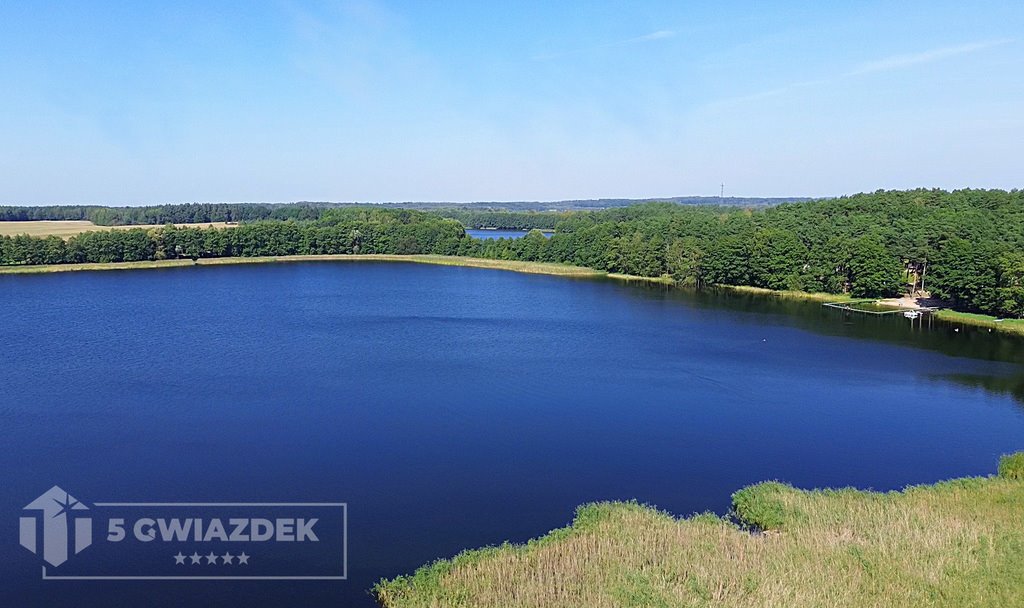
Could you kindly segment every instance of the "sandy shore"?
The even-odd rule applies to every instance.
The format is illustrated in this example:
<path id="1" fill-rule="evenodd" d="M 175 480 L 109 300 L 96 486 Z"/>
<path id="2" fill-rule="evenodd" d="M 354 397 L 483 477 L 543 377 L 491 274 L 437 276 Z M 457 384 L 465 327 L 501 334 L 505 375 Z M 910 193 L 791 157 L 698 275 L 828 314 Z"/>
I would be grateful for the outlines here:
<path id="1" fill-rule="evenodd" d="M 900 298 L 890 298 L 878 300 L 878 304 L 888 306 L 898 307 L 908 309 L 927 309 L 946 308 L 945 303 L 938 299 L 934 298 L 919 296 L 905 296 Z"/>

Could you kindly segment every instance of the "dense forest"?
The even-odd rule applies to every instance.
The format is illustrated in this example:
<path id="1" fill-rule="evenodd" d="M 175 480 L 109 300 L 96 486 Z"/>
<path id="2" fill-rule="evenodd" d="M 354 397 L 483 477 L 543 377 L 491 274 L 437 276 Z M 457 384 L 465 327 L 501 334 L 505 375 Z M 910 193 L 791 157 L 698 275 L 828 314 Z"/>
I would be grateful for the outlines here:
<path id="1" fill-rule="evenodd" d="M 89 232 L 69 238 L 0 237 L 0 264 L 74 263 L 233 256 L 368 253 L 461 255 L 502 259 L 566 263 L 639 276 L 671 275 L 678 283 L 699 287 L 720 284 L 852 294 L 859 297 L 897 295 L 912 282 L 960 309 L 1024 317 L 1024 192 L 989 190 L 884 191 L 821 201 L 790 203 L 760 209 L 656 203 L 594 211 L 545 213 L 475 210 L 449 214 L 380 207 L 307 208 L 309 217 L 266 218 L 257 210 L 255 219 L 232 217 L 173 218 L 161 221 L 244 221 L 240 226 L 222 229 L 164 228 Z M 516 228 L 555 227 L 556 233 L 549 239 L 536 230 L 519 239 L 478 240 L 465 235 L 464 224 Z"/>
<path id="2" fill-rule="evenodd" d="M 261 220 L 314 220 L 329 209 L 369 205 L 356 203 L 298 202 L 294 203 L 197 203 L 126 207 L 111 207 L 94 205 L 0 206 L 0 221 L 86 220 L 102 226 L 159 225 L 170 223 L 247 222 Z M 714 204 L 744 207 L 763 207 L 787 202 L 810 200 L 792 198 L 672 197 L 665 199 L 602 199 L 549 202 L 481 202 L 460 204 L 428 202 L 383 203 L 372 206 L 387 209 L 410 209 L 434 212 L 439 215 L 459 219 L 469 228 L 491 227 L 496 228 L 529 229 L 534 228 L 551 229 L 565 211 L 598 210 L 628 206 L 648 202 L 670 202 L 682 205 L 699 205 Z"/>
<path id="3" fill-rule="evenodd" d="M 191 203 L 138 207 L 78 206 L 72 205 L 22 207 L 0 206 L 0 221 L 85 220 L 104 226 L 147 225 L 175 223 L 242 222 L 273 219 L 280 220 L 294 219 L 299 220 L 310 220 L 318 218 L 322 214 L 324 204 L 310 203 L 275 204 L 271 205 L 235 203 Z"/>
<path id="4" fill-rule="evenodd" d="M 471 209 L 453 209 L 447 208 L 433 211 L 437 216 L 457 220 L 467 228 L 475 229 L 484 228 L 491 228 L 521 230 L 539 229 L 544 230 L 554 230 L 560 222 L 571 217 L 573 212 L 511 212 L 499 210 Z"/>
<path id="5" fill-rule="evenodd" d="M 303 254 L 387 253 L 410 254 L 455 254 L 463 241 L 467 240 L 463 226 L 456 221 L 417 211 L 348 207 L 324 211 L 316 221 L 262 220 L 224 228 L 176 227 L 170 224 L 162 227 L 95 231 L 82 233 L 65 240 L 58 237 L 0 236 L 0 264 L 41 264 L 130 261 L 240 256 L 244 257 Z"/>

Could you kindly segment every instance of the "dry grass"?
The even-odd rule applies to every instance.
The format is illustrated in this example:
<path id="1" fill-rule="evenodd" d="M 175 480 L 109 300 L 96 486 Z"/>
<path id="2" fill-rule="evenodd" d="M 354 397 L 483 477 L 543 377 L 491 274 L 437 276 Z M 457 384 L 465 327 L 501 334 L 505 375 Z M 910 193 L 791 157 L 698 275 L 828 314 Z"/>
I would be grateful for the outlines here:
<path id="1" fill-rule="evenodd" d="M 19 235 L 40 236 L 59 236 L 65 238 L 87 231 L 98 229 L 96 225 L 88 221 L 2 221 L 0 225 L 0 235 L 11 236 Z"/>
<path id="2" fill-rule="evenodd" d="M 607 273 L 609 278 L 630 282 L 655 283 L 670 285 L 675 285 L 674 279 L 668 275 L 664 275 L 656 277 L 647 277 L 636 275 L 617 273 Z"/>
<path id="3" fill-rule="evenodd" d="M 825 302 L 832 302 L 847 301 L 853 299 L 848 294 L 837 294 L 818 292 L 810 292 L 791 290 L 775 290 L 764 288 L 750 286 L 716 285 L 719 288 L 732 291 L 788 299 L 794 299 Z"/>
<path id="4" fill-rule="evenodd" d="M 99 226 L 89 221 L 0 221 L 0 235 L 12 236 L 19 235 L 26 235 L 39 237 L 48 236 L 58 236 L 66 239 L 83 232 L 104 230 L 147 229 L 162 227 L 162 225 Z M 222 222 L 212 222 L 214 223 L 175 224 L 179 227 L 221 228 L 226 227 L 232 227 L 236 225 Z"/>
<path id="5" fill-rule="evenodd" d="M 0 266 L 0 275 L 7 274 L 44 274 L 60 272 L 129 270 L 138 269 L 147 269 L 190 266 L 196 265 L 191 259 L 175 259 L 171 260 L 99 263 L 60 264 L 52 265 L 32 265 Z"/>
<path id="6" fill-rule="evenodd" d="M 680 520 L 635 503 L 599 503 L 580 508 L 572 526 L 522 546 L 508 545 L 471 552 L 425 567 L 412 576 L 382 582 L 375 591 L 386 608 L 461 606 L 506 608 L 707 606 L 744 607 L 1019 606 L 1024 605 L 1024 480 L 994 477 L 962 479 L 885 494 L 848 490 L 803 491 L 775 483 L 758 484 L 737 493 L 734 500 L 740 516 L 775 530 L 754 535 L 712 515 Z"/>

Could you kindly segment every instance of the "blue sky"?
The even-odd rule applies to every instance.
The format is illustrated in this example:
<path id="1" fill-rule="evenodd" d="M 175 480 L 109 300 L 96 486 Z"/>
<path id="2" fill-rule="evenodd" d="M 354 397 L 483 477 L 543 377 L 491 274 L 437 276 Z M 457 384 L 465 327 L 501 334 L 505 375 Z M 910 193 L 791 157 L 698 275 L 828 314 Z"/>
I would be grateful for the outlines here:
<path id="1" fill-rule="evenodd" d="M 887 187 L 1024 187 L 1024 2 L 585 2 L 509 2 L 259 1 L 211 2 L 4 2 L 0 13 L 0 204 L 106 203 L 119 205 L 198 201 L 460 201 L 717 195 L 720 182 L 734 196 L 838 195 Z"/>

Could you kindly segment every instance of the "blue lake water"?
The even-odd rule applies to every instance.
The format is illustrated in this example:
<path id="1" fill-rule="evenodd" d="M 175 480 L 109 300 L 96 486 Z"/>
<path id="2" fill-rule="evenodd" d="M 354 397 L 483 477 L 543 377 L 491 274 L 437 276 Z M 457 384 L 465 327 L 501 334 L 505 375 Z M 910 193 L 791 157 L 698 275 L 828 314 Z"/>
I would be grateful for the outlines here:
<path id="1" fill-rule="evenodd" d="M 506 238 L 511 239 L 524 237 L 529 232 L 522 230 L 498 229 L 466 229 L 466 234 L 470 237 L 487 240 L 492 240 L 502 238 Z M 544 232 L 545 236 L 549 237 L 554 233 L 550 232 Z"/>
<path id="2" fill-rule="evenodd" d="M 730 494 L 747 483 L 776 478 L 802 487 L 853 486 L 884 489 L 994 471 L 998 454 L 1024 448 L 1024 350 L 1020 341 L 980 330 L 839 312 L 813 304 L 618 283 L 411 264 L 306 263 L 0 277 L 0 471 L 0 564 L 4 606 L 371 606 L 371 584 L 470 547 L 527 539 L 568 523 L 576 505 L 598 499 L 638 499 L 679 515 L 728 508 Z M 26 504 L 56 483 L 84 501 L 348 502 L 349 575 L 346 581 L 42 581 L 39 559 L 19 545 L 17 520 Z"/>

